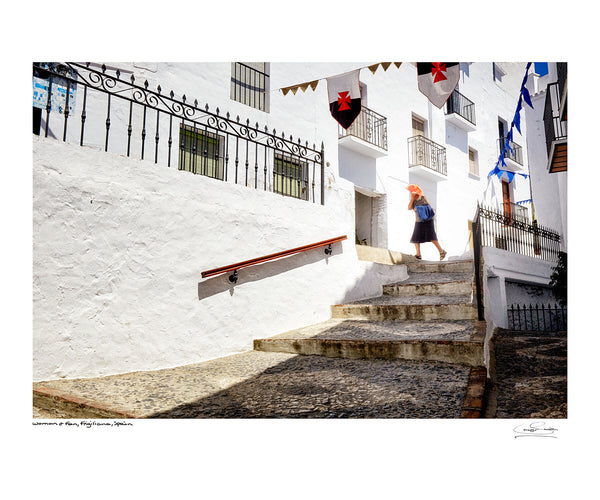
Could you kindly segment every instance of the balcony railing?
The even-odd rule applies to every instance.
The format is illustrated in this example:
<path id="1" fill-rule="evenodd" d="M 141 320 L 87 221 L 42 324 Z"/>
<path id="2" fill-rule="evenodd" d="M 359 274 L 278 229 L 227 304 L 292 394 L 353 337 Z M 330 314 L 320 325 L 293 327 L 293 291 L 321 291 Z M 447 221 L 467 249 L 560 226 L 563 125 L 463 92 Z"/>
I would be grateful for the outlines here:
<path id="1" fill-rule="evenodd" d="M 339 133 L 338 138 L 349 136 L 353 136 L 372 144 L 387 151 L 387 118 L 364 106 L 362 106 L 362 110 L 351 126 L 347 130 L 340 126 L 338 127 Z"/>
<path id="2" fill-rule="evenodd" d="M 447 102 L 446 109 L 446 115 L 455 113 L 470 122 L 471 124 L 476 125 L 475 110 L 475 104 L 467 98 L 455 90 L 451 95 Z"/>
<path id="3" fill-rule="evenodd" d="M 529 211 L 527 207 L 510 202 L 503 202 L 503 212 L 506 217 L 519 220 L 523 222 L 529 222 Z"/>
<path id="4" fill-rule="evenodd" d="M 565 121 L 561 121 L 559 113 L 560 103 L 559 82 L 548 84 L 546 92 L 546 98 L 543 118 L 546 137 L 547 151 L 549 156 L 551 151 L 553 141 L 566 141 L 567 137 L 567 124 Z"/>
<path id="5" fill-rule="evenodd" d="M 421 166 L 430 169 L 443 175 L 447 175 L 446 154 L 446 149 L 442 146 L 430 140 L 423 136 L 416 136 L 408 138 L 409 167 L 416 167 Z"/>
<path id="6" fill-rule="evenodd" d="M 522 147 L 516 143 L 509 140 L 507 145 L 509 146 L 506 150 L 505 154 L 505 158 L 513 161 L 518 164 L 522 166 L 523 164 L 523 156 Z M 496 140 L 498 143 L 498 147 L 499 155 L 503 149 L 506 142 L 506 138 Z"/>

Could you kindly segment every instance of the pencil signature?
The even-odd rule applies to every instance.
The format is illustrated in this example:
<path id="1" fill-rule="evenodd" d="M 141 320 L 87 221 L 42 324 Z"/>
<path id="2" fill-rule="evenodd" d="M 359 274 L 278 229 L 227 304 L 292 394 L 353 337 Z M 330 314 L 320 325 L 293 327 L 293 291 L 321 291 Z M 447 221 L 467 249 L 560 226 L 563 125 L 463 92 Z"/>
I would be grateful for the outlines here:
<path id="1" fill-rule="evenodd" d="M 555 434 L 558 430 L 550 425 L 546 425 L 546 423 L 542 421 L 543 422 L 533 422 L 529 424 L 524 424 L 516 426 L 513 430 L 515 433 L 515 438 L 524 437 L 544 437 L 557 438 Z"/>

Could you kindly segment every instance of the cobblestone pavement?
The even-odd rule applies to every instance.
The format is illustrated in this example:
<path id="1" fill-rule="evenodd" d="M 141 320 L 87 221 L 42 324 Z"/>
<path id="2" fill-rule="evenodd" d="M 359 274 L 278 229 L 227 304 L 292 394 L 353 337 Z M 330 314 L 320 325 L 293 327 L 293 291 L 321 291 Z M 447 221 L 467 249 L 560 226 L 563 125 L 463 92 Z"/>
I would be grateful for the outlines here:
<path id="1" fill-rule="evenodd" d="M 567 337 L 565 332 L 559 333 L 516 332 L 498 329 L 492 340 L 495 362 L 496 381 L 493 393 L 495 415 L 488 413 L 488 417 L 494 416 L 498 418 L 567 418 Z"/>
<path id="2" fill-rule="evenodd" d="M 359 360 L 250 351 L 245 353 L 178 368 L 148 372 L 140 372 L 92 379 L 62 380 L 35 384 L 34 387 L 46 387 L 72 397 L 85 399 L 101 407 L 125 411 L 138 417 L 155 418 L 459 418 L 469 376 L 469 367 L 445 363 L 373 360 Z M 62 417 L 46 417 L 37 409 L 37 418 L 58 418 Z"/>

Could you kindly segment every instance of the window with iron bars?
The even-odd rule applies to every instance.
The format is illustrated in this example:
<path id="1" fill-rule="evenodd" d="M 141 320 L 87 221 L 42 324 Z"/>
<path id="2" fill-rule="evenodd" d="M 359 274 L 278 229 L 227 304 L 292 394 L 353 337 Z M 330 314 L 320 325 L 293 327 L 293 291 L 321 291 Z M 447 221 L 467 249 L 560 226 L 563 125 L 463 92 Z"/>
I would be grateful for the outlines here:
<path id="1" fill-rule="evenodd" d="M 192 125 L 180 125 L 180 141 L 179 170 L 183 170 L 217 179 L 223 180 L 224 176 L 224 138 L 207 130 L 195 129 Z"/>
<path id="2" fill-rule="evenodd" d="M 269 63 L 263 62 L 233 62 L 231 72 L 231 84 L 230 97 L 231 99 L 263 111 L 269 112 Z"/>
<path id="3" fill-rule="evenodd" d="M 276 153 L 274 159 L 273 182 L 273 192 L 292 197 L 298 198 L 304 200 L 309 200 L 308 164 L 297 159 L 289 157 Z"/>

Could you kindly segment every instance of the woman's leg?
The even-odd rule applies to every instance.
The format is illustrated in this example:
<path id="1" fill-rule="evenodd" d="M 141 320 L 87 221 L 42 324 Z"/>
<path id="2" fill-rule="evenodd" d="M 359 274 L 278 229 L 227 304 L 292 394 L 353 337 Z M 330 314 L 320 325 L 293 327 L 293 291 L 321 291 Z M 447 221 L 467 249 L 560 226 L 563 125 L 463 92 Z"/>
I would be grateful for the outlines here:
<path id="1" fill-rule="evenodd" d="M 419 257 L 421 256 L 420 245 L 420 243 L 414 243 L 416 250 L 416 256 Z"/>
<path id="2" fill-rule="evenodd" d="M 440 254 L 440 260 L 442 260 L 445 258 L 446 254 L 446 253 L 442 248 L 437 240 L 433 240 L 432 242 L 436 247 L 438 250 Z"/>

